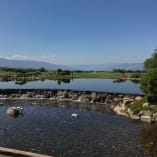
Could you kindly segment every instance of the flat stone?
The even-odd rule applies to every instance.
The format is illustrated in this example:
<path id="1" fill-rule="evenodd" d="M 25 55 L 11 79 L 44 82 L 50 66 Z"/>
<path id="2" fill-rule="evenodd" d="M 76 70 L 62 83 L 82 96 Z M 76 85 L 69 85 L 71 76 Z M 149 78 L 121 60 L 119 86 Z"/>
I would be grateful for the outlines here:
<path id="1" fill-rule="evenodd" d="M 134 120 L 139 120 L 141 118 L 137 115 L 130 115 L 130 118 Z"/>
<path id="2" fill-rule="evenodd" d="M 151 117 L 150 116 L 146 116 L 142 115 L 141 117 L 141 121 L 146 122 L 147 122 L 151 123 L 152 121 Z"/>
<path id="3" fill-rule="evenodd" d="M 152 112 L 148 110 L 143 110 L 143 115 L 146 116 L 150 116 L 151 117 L 152 116 Z"/>
<path id="4" fill-rule="evenodd" d="M 142 97 L 141 96 L 137 96 L 136 95 L 135 100 L 138 101 L 142 100 Z"/>

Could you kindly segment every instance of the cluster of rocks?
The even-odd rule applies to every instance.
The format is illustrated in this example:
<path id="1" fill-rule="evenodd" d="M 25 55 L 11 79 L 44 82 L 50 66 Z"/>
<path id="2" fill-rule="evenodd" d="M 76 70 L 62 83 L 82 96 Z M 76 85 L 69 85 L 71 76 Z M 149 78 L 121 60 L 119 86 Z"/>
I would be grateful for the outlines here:
<path id="1" fill-rule="evenodd" d="M 83 91 L 65 90 L 56 90 L 34 89 L 21 89 L 23 90 L 15 89 L 7 89 L 5 90 L 0 90 L 0 99 L 25 99 L 29 98 L 42 99 L 56 99 L 58 100 L 65 99 L 77 101 L 84 103 L 94 103 L 111 104 L 115 105 L 118 103 L 124 101 L 122 100 L 126 98 L 130 99 L 134 99 L 135 97 L 135 95 L 131 95 L 115 93 L 96 92 L 88 91 Z"/>
<path id="2" fill-rule="evenodd" d="M 157 113 L 152 113 L 152 112 L 148 110 L 144 110 L 137 112 L 139 113 L 135 113 L 127 106 L 129 105 L 141 100 L 143 96 L 141 95 L 126 94 L 114 93 L 97 92 L 91 91 L 81 91 L 67 90 L 63 90 L 35 89 L 6 89 L 2 90 L 1 88 L 0 93 L 0 100 L 9 99 L 21 99 L 19 100 L 26 99 L 30 99 L 30 100 L 34 99 L 39 100 L 39 99 L 44 100 L 44 99 L 57 101 L 66 100 L 73 102 L 79 102 L 82 104 L 88 104 L 88 108 L 90 108 L 95 109 L 96 107 L 110 109 L 120 116 L 125 116 L 135 120 L 140 120 L 146 122 L 157 122 Z M 149 107 L 149 103 L 143 103 L 143 108 Z M 96 106 L 91 106 L 94 104 Z"/>
<path id="3" fill-rule="evenodd" d="M 137 96 L 137 97 L 134 98 L 136 99 L 130 99 L 124 98 L 122 102 L 119 104 L 113 109 L 116 114 L 123 116 L 125 116 L 131 119 L 136 120 L 140 120 L 144 122 L 149 122 L 149 123 L 153 122 L 157 122 L 157 112 L 155 113 L 154 113 L 148 109 L 152 108 L 151 107 L 149 103 L 147 102 L 143 103 L 142 107 L 143 109 L 137 112 L 133 112 L 130 107 L 127 106 L 129 105 L 133 105 L 134 103 L 135 102 L 143 100 L 141 96 Z"/>

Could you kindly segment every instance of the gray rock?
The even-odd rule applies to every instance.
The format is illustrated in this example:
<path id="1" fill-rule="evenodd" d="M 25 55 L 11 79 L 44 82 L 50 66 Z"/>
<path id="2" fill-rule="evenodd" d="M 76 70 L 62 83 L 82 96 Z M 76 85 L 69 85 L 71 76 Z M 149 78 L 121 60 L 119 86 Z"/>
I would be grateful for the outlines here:
<path id="1" fill-rule="evenodd" d="M 154 115 L 153 116 L 154 122 L 157 122 L 157 112 L 152 114 Z"/>
<path id="2" fill-rule="evenodd" d="M 89 103 L 90 101 L 90 99 L 88 98 L 83 98 L 82 101 L 82 103 Z"/>
<path id="3" fill-rule="evenodd" d="M 97 93 L 96 92 L 92 92 L 91 95 L 91 99 L 94 100 L 96 99 L 97 95 Z"/>
<path id="4" fill-rule="evenodd" d="M 32 97 L 33 95 L 33 93 L 31 92 L 27 92 L 28 97 Z"/>
<path id="5" fill-rule="evenodd" d="M 105 101 L 104 97 L 101 95 L 100 96 L 100 103 L 104 103 Z"/>
<path id="6" fill-rule="evenodd" d="M 153 117 L 157 117 L 157 112 L 155 113 L 153 113 Z"/>
<path id="7" fill-rule="evenodd" d="M 157 117 L 154 117 L 154 122 L 157 122 Z"/>
<path id="8" fill-rule="evenodd" d="M 81 94 L 78 98 L 79 101 L 82 101 L 84 97 L 84 94 Z"/>
<path id="9" fill-rule="evenodd" d="M 101 98 L 100 94 L 99 96 L 98 94 L 96 98 L 95 97 L 95 102 L 100 102 Z"/>
<path id="10" fill-rule="evenodd" d="M 137 96 L 136 95 L 135 100 L 138 101 L 142 100 L 142 97 L 141 96 Z"/>
<path id="11" fill-rule="evenodd" d="M 105 94 L 102 95 L 103 100 L 105 101 L 105 100 L 107 96 L 106 92 Z"/>
<path id="12" fill-rule="evenodd" d="M 113 103 L 112 102 L 112 100 L 110 99 L 106 99 L 104 103 L 109 104 Z"/>
<path id="13" fill-rule="evenodd" d="M 42 96 L 40 95 L 36 95 L 36 98 L 42 98 Z"/>
<path id="14" fill-rule="evenodd" d="M 149 107 L 149 103 L 147 102 L 146 102 L 141 106 L 145 107 Z"/>
<path id="15" fill-rule="evenodd" d="M 117 95 L 119 96 L 117 97 L 122 99 L 124 96 L 122 95 Z"/>
<path id="16" fill-rule="evenodd" d="M 58 91 L 56 95 L 58 97 L 59 96 L 63 96 L 63 91 Z"/>
<path id="17" fill-rule="evenodd" d="M 143 115 L 146 116 L 150 116 L 151 117 L 152 116 L 152 112 L 148 110 L 143 110 Z"/>
<path id="18" fill-rule="evenodd" d="M 107 94 L 106 99 L 112 99 L 112 95 L 108 95 Z"/>
<path id="19" fill-rule="evenodd" d="M 63 99 L 63 96 L 57 96 L 56 99 L 61 100 L 59 99 Z"/>
<path id="20" fill-rule="evenodd" d="M 123 100 L 121 99 L 123 98 L 115 97 L 112 99 L 116 102 L 119 102 Z"/>
<path id="21" fill-rule="evenodd" d="M 15 94 L 11 94 L 11 97 L 14 98 L 15 98 L 16 95 Z"/>
<path id="22" fill-rule="evenodd" d="M 28 95 L 26 94 L 22 94 L 20 98 L 23 99 L 28 98 Z"/>
<path id="23" fill-rule="evenodd" d="M 3 95 L 3 98 L 8 98 L 10 96 L 6 95 Z"/>
<path id="24" fill-rule="evenodd" d="M 11 107 L 7 109 L 7 115 L 11 117 L 16 117 L 20 114 L 22 114 L 22 110 L 24 110 L 20 107 Z"/>
<path id="25" fill-rule="evenodd" d="M 150 122 L 152 122 L 152 118 L 150 116 L 146 116 L 142 115 L 141 117 L 141 121 L 146 122 L 152 123 Z"/>
<path id="26" fill-rule="evenodd" d="M 64 91 L 63 94 L 63 98 L 69 98 L 69 95 L 67 91 Z"/>
<path id="27" fill-rule="evenodd" d="M 127 111 L 130 116 L 134 114 L 134 113 L 129 107 Z"/>
<path id="28" fill-rule="evenodd" d="M 143 115 L 143 111 L 140 111 L 138 114 L 138 116 L 142 116 Z"/>
<path id="29" fill-rule="evenodd" d="M 72 100 L 77 100 L 78 99 L 78 95 L 75 93 L 71 96 Z M 70 97 L 70 96 L 69 95 L 69 97 Z"/>
<path id="30" fill-rule="evenodd" d="M 130 118 L 134 120 L 139 120 L 141 118 L 137 115 L 130 115 Z"/>

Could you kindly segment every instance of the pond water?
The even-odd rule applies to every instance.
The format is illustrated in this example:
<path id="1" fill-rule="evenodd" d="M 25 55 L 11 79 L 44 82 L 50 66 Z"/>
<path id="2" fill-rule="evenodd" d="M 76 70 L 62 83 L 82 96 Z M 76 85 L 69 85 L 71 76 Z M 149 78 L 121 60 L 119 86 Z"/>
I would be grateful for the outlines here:
<path id="1" fill-rule="evenodd" d="M 110 92 L 127 93 L 138 94 L 142 94 L 144 93 L 140 90 L 140 86 L 138 83 L 134 83 L 130 81 L 120 82 L 115 81 L 117 80 L 109 79 L 76 79 L 72 80 L 68 80 L 70 81 L 64 80 L 56 81 L 52 80 L 38 81 L 27 82 L 27 83 L 21 85 L 17 84 L 14 84 L 16 83 L 12 81 L 10 82 L 0 82 L 0 88 L 3 89 L 11 88 L 12 89 L 19 89 L 17 88 L 25 89 L 36 88 L 60 89 L 68 89 L 81 90 L 85 90 Z"/>
<path id="2" fill-rule="evenodd" d="M 13 148 L 51 155 L 55 157 L 113 157 L 152 157 L 157 156 L 157 127 L 154 123 L 153 125 L 142 123 L 136 123 L 129 120 L 125 118 L 121 117 L 108 113 L 95 112 L 83 109 L 78 108 L 56 107 L 48 105 L 42 106 L 23 105 L 24 111 L 23 115 L 16 118 L 11 118 L 6 115 L 6 111 L 8 107 L 6 103 L 6 106 L 0 106 L 0 146 Z M 79 118 L 75 119 L 71 117 L 72 113 L 79 113 Z"/>

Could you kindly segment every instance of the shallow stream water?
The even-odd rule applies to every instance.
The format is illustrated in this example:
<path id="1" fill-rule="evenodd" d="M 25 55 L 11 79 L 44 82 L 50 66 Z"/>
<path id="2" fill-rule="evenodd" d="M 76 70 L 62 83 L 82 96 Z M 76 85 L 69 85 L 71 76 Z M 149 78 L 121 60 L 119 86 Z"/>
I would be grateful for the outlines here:
<path id="1" fill-rule="evenodd" d="M 48 105 L 40 105 L 34 106 L 29 104 L 27 105 L 23 105 L 24 110 L 23 114 L 16 118 L 7 117 L 6 112 L 7 108 L 11 105 L 6 105 L 0 107 L 0 146 L 13 148 L 51 155 L 55 157 L 114 157 L 146 157 L 148 156 L 153 157 L 157 156 L 157 126 L 154 124 L 150 124 L 132 121 L 126 118 L 117 116 L 111 113 L 103 112 L 96 112 L 79 108 L 71 108 L 63 106 L 61 107 L 56 107 Z M 79 118 L 76 119 L 71 117 L 72 113 L 79 113 Z"/>

